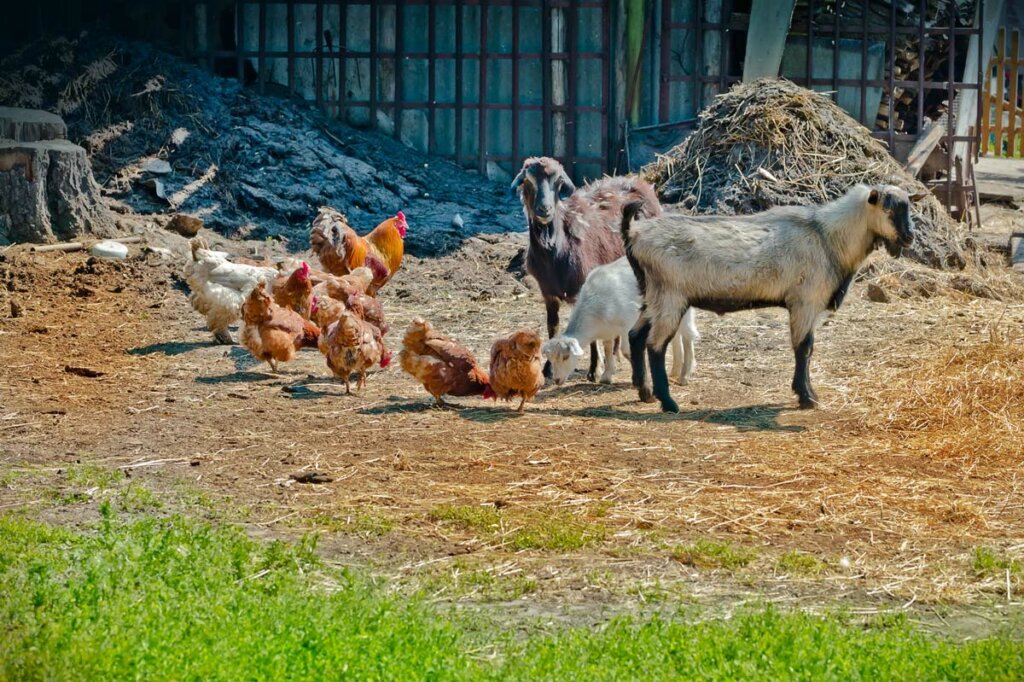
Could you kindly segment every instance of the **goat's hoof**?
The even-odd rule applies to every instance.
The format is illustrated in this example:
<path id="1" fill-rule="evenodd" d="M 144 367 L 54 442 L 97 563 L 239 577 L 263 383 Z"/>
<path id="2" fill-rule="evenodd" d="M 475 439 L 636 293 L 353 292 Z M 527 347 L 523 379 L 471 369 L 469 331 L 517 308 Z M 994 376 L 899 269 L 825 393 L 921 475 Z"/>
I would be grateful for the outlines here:
<path id="1" fill-rule="evenodd" d="M 606 385 L 608 385 L 612 384 L 612 378 L 610 377 L 601 377 L 598 383 Z"/>
<path id="2" fill-rule="evenodd" d="M 661 401 L 662 411 L 666 413 L 678 413 L 679 409 L 678 405 L 672 398 L 667 398 Z"/>
<path id="3" fill-rule="evenodd" d="M 656 402 L 652 391 L 649 387 L 643 386 L 638 389 L 639 397 L 640 401 L 645 403 L 649 403 Z"/>
<path id="4" fill-rule="evenodd" d="M 813 409 L 818 407 L 819 403 L 817 396 L 804 395 L 806 396 L 800 396 L 799 401 L 799 409 Z"/>
<path id="5" fill-rule="evenodd" d="M 590 382 L 595 382 L 596 378 L 596 377 L 595 373 L 591 372 L 589 372 L 586 376 L 587 381 Z"/>

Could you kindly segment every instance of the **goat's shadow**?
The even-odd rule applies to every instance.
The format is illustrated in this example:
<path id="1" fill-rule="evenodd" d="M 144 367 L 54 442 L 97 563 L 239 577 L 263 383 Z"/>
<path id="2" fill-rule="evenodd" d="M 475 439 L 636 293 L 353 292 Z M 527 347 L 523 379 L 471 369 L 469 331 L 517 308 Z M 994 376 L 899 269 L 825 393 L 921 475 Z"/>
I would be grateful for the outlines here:
<path id="1" fill-rule="evenodd" d="M 804 426 L 778 423 L 780 416 L 797 409 L 786 405 L 766 404 L 717 409 L 706 409 L 684 410 L 678 413 L 665 413 L 660 411 L 655 403 L 649 407 L 651 411 L 638 412 L 621 408 L 635 403 L 623 403 L 619 405 L 596 406 L 575 409 L 557 408 L 546 408 L 542 402 L 528 404 L 528 413 L 569 417 L 584 417 L 635 422 L 670 423 L 682 420 L 715 424 L 733 427 L 739 432 L 770 431 L 797 433 L 806 430 Z M 485 423 L 503 419 L 497 414 L 500 408 L 492 408 L 488 410 L 469 410 L 458 413 L 465 419 Z M 510 408 L 511 416 L 520 416 Z"/>
<path id="2" fill-rule="evenodd" d="M 190 352 L 201 348 L 212 347 L 219 345 L 212 341 L 193 341 L 191 342 L 162 342 L 134 348 L 128 350 L 127 353 L 134 356 L 145 356 L 159 353 L 168 356 L 175 356 Z"/>

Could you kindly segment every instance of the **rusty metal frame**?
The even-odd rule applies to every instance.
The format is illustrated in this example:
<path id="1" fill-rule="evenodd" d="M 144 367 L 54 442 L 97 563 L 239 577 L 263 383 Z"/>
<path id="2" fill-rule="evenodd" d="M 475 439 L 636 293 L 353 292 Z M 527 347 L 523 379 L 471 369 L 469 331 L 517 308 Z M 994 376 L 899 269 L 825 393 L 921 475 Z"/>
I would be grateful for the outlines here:
<path id="1" fill-rule="evenodd" d="M 867 89 L 876 86 L 891 93 L 897 88 L 917 91 L 917 123 L 923 122 L 925 93 L 944 90 L 949 111 L 943 143 L 951 150 L 956 142 L 968 142 L 966 167 L 958 171 L 951 154 L 947 154 L 945 179 L 925 183 L 931 188 L 940 190 L 940 198 L 948 211 L 959 203 L 966 219 L 971 208 L 977 213 L 973 168 L 979 146 L 977 125 L 971 135 L 955 135 L 953 116 L 955 95 L 965 90 L 979 91 L 976 119 L 980 122 L 985 50 L 981 27 L 956 25 L 956 12 L 949 11 L 949 24 L 944 26 L 926 26 L 928 2 L 917 0 L 918 16 L 912 25 L 900 25 L 895 4 L 890 2 L 886 28 L 870 20 L 871 0 L 843 3 L 826 0 L 806 0 L 807 20 L 790 28 L 802 32 L 806 43 L 806 77 L 793 80 L 806 87 L 827 86 L 834 92 L 841 86 L 859 88 L 863 122 L 873 129 L 876 114 L 867 112 Z M 740 80 L 740 76 L 728 73 L 728 37 L 731 30 L 746 31 L 746 24 L 741 17 L 732 16 L 730 0 L 722 0 L 722 12 L 720 22 L 707 21 L 704 0 L 696 0 L 693 21 L 672 22 L 672 3 L 667 0 L 662 3 L 661 30 L 661 71 L 657 127 L 673 126 L 692 127 L 692 122 L 672 122 L 669 117 L 670 89 L 673 82 L 691 82 L 694 110 L 698 111 L 709 103 L 704 101 L 704 85 L 716 85 L 719 93 Z M 965 82 L 966 74 L 959 79 L 925 80 L 923 69 L 926 37 L 931 36 L 949 37 L 947 60 L 953 69 L 966 46 L 958 49 L 957 42 L 978 35 L 979 67 L 976 84 Z M 886 44 L 886 74 L 882 79 L 840 78 L 838 49 L 839 39 L 856 35 L 861 41 L 861 75 L 867 72 L 868 49 L 871 38 L 883 36 Z M 676 31 L 695 31 L 697 38 L 692 46 L 696 67 L 693 74 L 671 74 L 672 33 Z M 894 69 L 897 38 L 902 35 L 915 35 L 918 39 L 918 72 L 914 79 L 897 78 Z M 816 37 L 831 37 L 836 50 L 830 78 L 815 78 L 813 49 Z M 713 30 L 720 34 L 720 74 L 703 74 L 703 34 Z M 894 100 L 891 96 L 886 130 L 873 130 L 873 136 L 884 141 L 894 150 L 896 144 L 916 141 L 917 131 L 899 132 L 893 124 Z M 846 25 L 843 20 L 843 7 L 860 7 L 862 20 L 857 24 Z M 822 23 L 815 21 L 815 7 L 832 7 L 832 20 Z M 978 0 L 977 16 L 983 16 L 985 0 Z M 947 9 L 956 0 L 946 0 Z"/>
<path id="2" fill-rule="evenodd" d="M 193 22 L 195 6 L 219 9 L 234 5 L 236 42 L 233 50 L 218 46 L 211 11 L 205 49 L 200 52 L 186 44 L 194 30 L 182 37 L 186 54 L 212 70 L 220 59 L 233 61 L 239 79 L 244 79 L 246 60 L 256 61 L 259 92 L 266 91 L 268 59 L 286 59 L 288 93 L 297 96 L 296 63 L 301 59 L 315 59 L 313 91 L 318 108 L 345 121 L 352 110 L 368 111 L 371 127 L 381 107 L 393 107 L 395 139 L 402 139 L 402 111 L 416 109 L 427 112 L 427 152 L 440 153 L 437 135 L 437 111 L 454 110 L 454 149 L 445 154 L 457 163 L 486 171 L 487 161 L 510 162 L 514 170 L 523 158 L 520 114 L 530 111 L 543 112 L 543 152 L 550 155 L 554 149 L 553 114 L 566 114 L 565 153 L 561 159 L 570 172 L 581 164 L 596 164 L 604 171 L 610 170 L 612 150 L 608 132 L 611 101 L 611 1 L 603 0 L 364 0 L 355 3 L 343 0 L 233 0 L 183 0 L 183 24 Z M 407 7 L 427 6 L 429 22 L 426 51 L 407 51 L 402 38 Z M 511 7 L 512 50 L 492 53 L 488 48 L 489 8 Z M 488 148 L 488 115 L 492 111 L 511 111 L 512 154 L 493 154 Z M 577 116 L 584 113 L 601 114 L 601 148 L 599 156 L 578 155 Z M 577 84 L 578 66 L 586 60 L 600 61 L 600 105 L 579 105 Z M 510 101 L 487 102 L 488 63 L 507 60 L 512 63 L 512 89 Z M 350 5 L 369 6 L 369 49 L 349 49 L 346 29 Z M 404 63 L 411 59 L 428 61 L 427 101 L 403 96 Z M 542 104 L 525 104 L 520 101 L 520 67 L 523 63 L 542 61 Z M 295 8 L 297 4 L 316 6 L 316 39 L 313 51 L 296 49 Z M 543 35 L 541 52 L 521 51 L 521 11 L 526 8 L 540 8 Z M 268 50 L 267 9 L 269 4 L 287 5 L 287 50 Z M 600 40 L 603 50 L 580 51 L 579 25 L 581 8 L 601 10 Z M 370 88 L 366 100 L 350 100 L 344 84 L 350 60 L 368 60 Z M 455 34 L 454 51 L 439 52 L 435 11 L 440 7 L 454 8 Z M 437 62 L 442 59 L 455 61 L 454 102 L 437 102 Z M 464 20 L 466 7 L 479 7 L 480 51 L 467 52 Z M 395 50 L 380 48 L 382 7 L 395 7 Z M 566 64 L 566 104 L 553 104 L 551 67 L 556 62 Z M 566 31 L 565 50 L 551 52 L 551 24 L 555 8 L 564 11 Z M 462 87 L 466 62 L 478 61 L 478 101 L 466 101 Z M 258 6 L 258 39 L 254 50 L 244 42 L 245 9 Z M 394 60 L 394 99 L 380 91 L 379 70 L 382 60 Z M 466 151 L 463 126 L 467 115 L 476 115 L 479 143 L 474 154 Z M 339 35 L 324 38 L 326 6 L 338 7 Z M 337 61 L 336 94 L 326 91 L 327 63 Z"/>

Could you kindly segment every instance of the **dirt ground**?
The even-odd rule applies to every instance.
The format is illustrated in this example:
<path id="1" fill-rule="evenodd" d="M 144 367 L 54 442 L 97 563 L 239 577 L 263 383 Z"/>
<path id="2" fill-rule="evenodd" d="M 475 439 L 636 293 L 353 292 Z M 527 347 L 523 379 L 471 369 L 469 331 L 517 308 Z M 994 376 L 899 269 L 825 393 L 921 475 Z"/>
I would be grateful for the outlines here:
<path id="1" fill-rule="evenodd" d="M 587 383 L 579 373 L 567 386 L 546 388 L 521 416 L 508 405 L 461 398 L 461 409 L 437 410 L 424 390 L 395 366 L 372 374 L 363 393 L 346 397 L 316 351 L 304 351 L 276 377 L 238 347 L 215 346 L 177 278 L 182 260 L 134 249 L 128 262 L 94 262 L 84 254 L 39 254 L 14 246 L 0 254 L 0 513 L 19 511 L 60 523 L 91 522 L 103 500 L 126 513 L 178 512 L 240 522 L 261 537 L 293 537 L 316 530 L 327 560 L 348 564 L 456 603 L 497 603 L 531 611 L 557 604 L 559 613 L 595 614 L 643 605 L 771 600 L 813 609 L 840 604 L 856 610 L 960 607 L 969 624 L 996 622 L 1021 604 L 1024 526 L 1024 387 L 1024 304 L 941 288 L 907 297 L 884 270 L 854 286 L 844 308 L 820 330 L 812 371 L 823 406 L 800 412 L 789 389 L 792 360 L 784 311 L 698 316 L 697 371 L 690 385 L 672 388 L 684 411 L 670 416 L 637 401 L 624 367 L 611 387 Z M 492 338 L 520 327 L 543 328 L 543 305 L 530 287 L 506 271 L 523 235 L 472 238 L 461 250 L 439 259 L 409 258 L 382 294 L 396 346 L 409 319 L 421 314 L 486 358 Z M 318 470 L 333 480 L 319 484 L 296 483 L 290 475 Z M 150 240 L 184 252 L 184 240 L 159 233 Z M 867 298 L 871 283 L 888 293 L 885 304 Z M 997 557 L 992 565 L 978 562 L 979 547 Z M 210 236 L 240 254 L 244 245 Z"/>

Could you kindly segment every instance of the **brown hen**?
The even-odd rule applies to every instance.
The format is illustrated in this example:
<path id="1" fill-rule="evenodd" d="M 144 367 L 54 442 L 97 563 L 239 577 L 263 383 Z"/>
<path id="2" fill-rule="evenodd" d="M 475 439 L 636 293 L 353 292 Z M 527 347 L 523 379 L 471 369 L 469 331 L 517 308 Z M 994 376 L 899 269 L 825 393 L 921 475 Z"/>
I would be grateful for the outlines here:
<path id="1" fill-rule="evenodd" d="M 350 377 L 352 373 L 359 373 L 357 388 L 362 389 L 365 384 L 366 371 L 377 363 L 383 368 L 389 364 L 391 357 L 384 346 L 381 333 L 374 325 L 359 318 L 349 310 L 343 310 L 337 322 L 332 324 L 320 334 L 318 349 L 326 357 L 327 365 L 335 376 L 344 381 L 347 395 L 350 393 Z"/>
<path id="2" fill-rule="evenodd" d="M 317 347 L 317 341 L 320 334 L 319 328 L 292 310 L 278 306 L 265 291 L 264 285 L 261 281 L 241 306 L 243 322 L 240 335 L 241 343 L 257 358 L 269 363 L 273 371 L 277 373 L 277 363 L 291 361 L 299 349 Z"/>
<path id="3" fill-rule="evenodd" d="M 435 399 L 438 406 L 445 405 L 442 396 L 447 395 L 460 396 L 482 395 L 486 398 L 492 397 L 487 373 L 479 366 L 472 352 L 464 346 L 434 330 L 430 323 L 417 316 L 410 324 L 403 339 L 403 350 L 400 355 L 400 362 L 403 370 L 418 380 Z"/>
<path id="4" fill-rule="evenodd" d="M 305 319 L 310 320 L 310 303 L 314 286 L 311 278 L 309 264 L 303 261 L 300 266 L 288 275 L 282 275 L 274 280 L 272 290 L 273 299 L 276 304 L 284 308 L 289 308 L 300 314 Z"/>
<path id="5" fill-rule="evenodd" d="M 522 330 L 496 340 L 492 346 L 489 377 L 492 390 L 496 397 L 507 401 L 515 397 L 522 398 L 517 411 L 523 412 L 526 400 L 531 400 L 544 385 L 541 354 L 542 341 L 537 333 L 527 330 Z"/>

